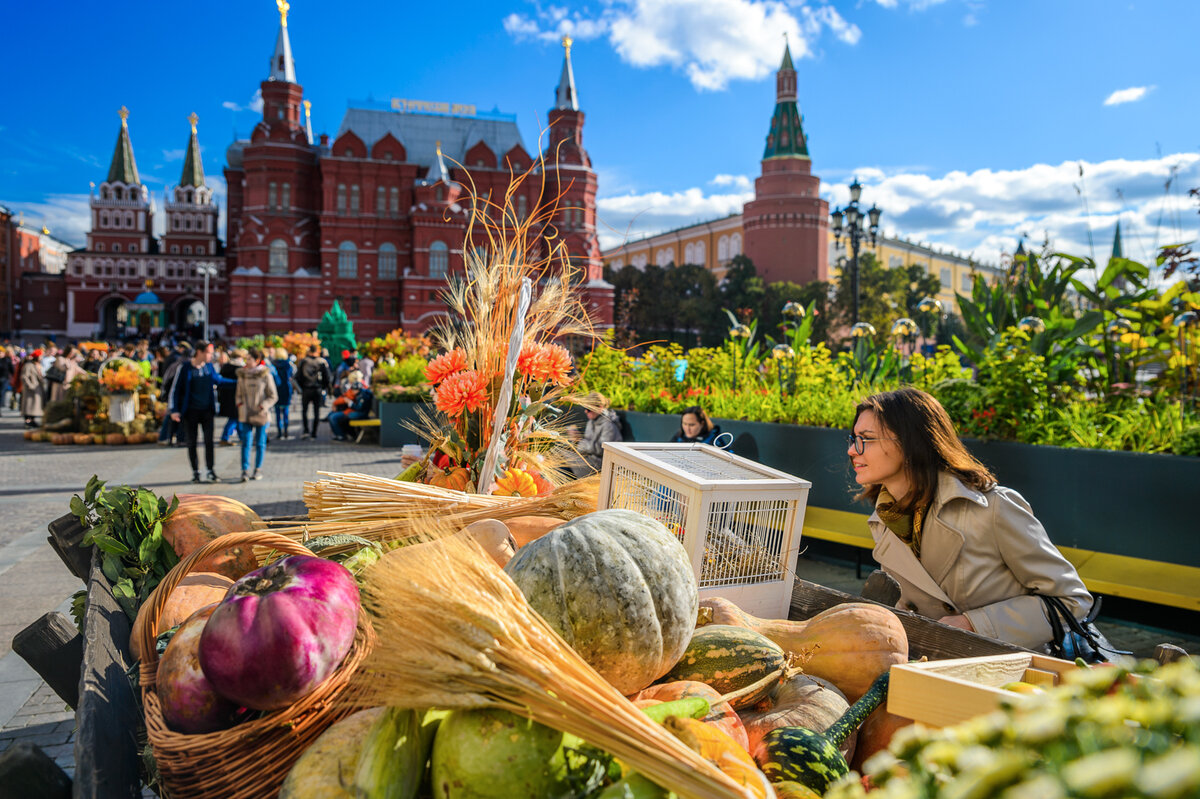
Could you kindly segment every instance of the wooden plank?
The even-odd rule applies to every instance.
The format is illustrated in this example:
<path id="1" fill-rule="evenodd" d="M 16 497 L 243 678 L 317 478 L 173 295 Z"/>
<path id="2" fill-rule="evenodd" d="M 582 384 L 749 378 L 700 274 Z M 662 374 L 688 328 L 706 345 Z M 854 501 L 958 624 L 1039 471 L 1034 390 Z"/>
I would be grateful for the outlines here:
<path id="1" fill-rule="evenodd" d="M 92 547 L 83 547 L 81 543 L 85 530 L 73 514 L 69 513 L 50 522 L 47 528 L 50 534 L 48 541 L 70 571 L 83 582 L 88 582 L 91 567 Z"/>
<path id="2" fill-rule="evenodd" d="M 1030 650 L 946 625 L 911 612 L 873 602 L 896 613 L 905 628 L 909 642 L 910 658 L 926 657 L 932 660 L 1012 653 L 1029 653 Z M 796 578 L 789 619 L 803 620 L 838 604 L 849 602 L 867 602 L 872 601 Z"/>
<path id="3" fill-rule="evenodd" d="M 76 766 L 74 799 L 137 799 L 141 794 L 136 733 L 139 723 L 139 714 L 127 672 L 132 660 L 128 647 L 131 623 L 112 595 L 111 588 L 103 574 L 98 556 L 93 562 L 88 588 L 88 602 L 84 622 L 84 655 L 76 717 L 77 731 L 74 752 Z"/>
<path id="4" fill-rule="evenodd" d="M 12 644 L 13 651 L 20 655 L 67 705 L 74 709 L 78 706 L 78 696 L 83 650 L 83 640 L 70 618 L 60 612 L 55 611 L 44 615 L 14 636 Z"/>

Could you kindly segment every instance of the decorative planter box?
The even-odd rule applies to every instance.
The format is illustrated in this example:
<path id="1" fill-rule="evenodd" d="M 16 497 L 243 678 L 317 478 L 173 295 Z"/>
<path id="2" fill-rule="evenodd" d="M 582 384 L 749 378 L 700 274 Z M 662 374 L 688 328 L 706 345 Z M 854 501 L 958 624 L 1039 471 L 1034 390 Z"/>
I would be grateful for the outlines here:
<path id="1" fill-rule="evenodd" d="M 397 448 L 409 444 L 417 444 L 421 442 L 417 435 L 405 426 L 405 422 L 415 422 L 418 418 L 418 408 L 424 408 L 429 413 L 429 407 L 427 403 L 419 402 L 405 402 L 401 403 L 381 402 L 378 405 L 378 413 L 380 420 L 380 431 L 379 438 L 381 447 Z"/>

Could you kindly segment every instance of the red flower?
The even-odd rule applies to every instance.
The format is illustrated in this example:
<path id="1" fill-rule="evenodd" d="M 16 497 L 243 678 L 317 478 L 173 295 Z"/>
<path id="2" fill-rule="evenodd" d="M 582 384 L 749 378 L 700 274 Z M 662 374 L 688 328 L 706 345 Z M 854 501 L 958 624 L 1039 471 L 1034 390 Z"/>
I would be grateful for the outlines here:
<path id="1" fill-rule="evenodd" d="M 452 375 L 463 371 L 466 367 L 466 355 L 460 348 L 456 348 L 436 358 L 428 364 L 425 370 L 426 380 L 433 385 L 437 385 Z"/>
<path id="2" fill-rule="evenodd" d="M 488 402 L 489 398 L 487 391 L 488 379 L 474 370 L 457 372 L 446 377 L 436 391 L 436 407 L 452 417 L 457 417 L 465 410 L 473 412 Z"/>

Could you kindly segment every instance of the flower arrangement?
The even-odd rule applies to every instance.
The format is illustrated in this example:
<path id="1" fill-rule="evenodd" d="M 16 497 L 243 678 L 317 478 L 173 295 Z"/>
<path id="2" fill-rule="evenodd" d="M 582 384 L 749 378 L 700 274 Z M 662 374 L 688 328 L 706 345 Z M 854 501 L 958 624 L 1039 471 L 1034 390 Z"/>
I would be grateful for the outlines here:
<path id="1" fill-rule="evenodd" d="M 101 371 L 98 378 L 100 385 L 111 394 L 135 392 L 142 384 L 144 379 L 140 369 L 132 362 L 126 359 L 116 359 L 108 363 Z"/>
<path id="2" fill-rule="evenodd" d="M 281 341 L 277 346 L 281 346 L 291 354 L 299 358 L 305 357 L 312 346 L 320 346 L 321 342 L 316 333 L 289 331 L 282 336 Z"/>
<path id="3" fill-rule="evenodd" d="M 593 336 L 588 315 L 575 289 L 577 269 L 567 259 L 564 247 L 548 227 L 554 210 L 521 220 L 515 211 L 514 192 L 528 173 L 511 186 L 502 206 L 478 196 L 466 239 L 469 244 L 486 240 L 484 248 L 466 247 L 466 275 L 452 280 L 444 296 L 451 313 L 432 335 L 436 355 L 425 368 L 425 378 L 435 391 L 434 409 L 419 420 L 418 433 L 428 441 L 434 473 L 461 466 L 469 472 L 468 491 L 526 496 L 544 495 L 566 479 L 562 468 L 571 449 L 560 421 L 563 403 L 586 404 L 590 401 L 577 393 L 571 353 L 557 341 L 573 337 L 589 341 Z"/>
<path id="4" fill-rule="evenodd" d="M 428 337 L 407 335 L 403 329 L 398 328 L 381 337 L 376 337 L 370 341 L 359 344 L 359 352 L 370 357 L 378 362 L 389 354 L 398 360 L 413 356 L 424 358 L 428 356 L 432 343 Z"/>

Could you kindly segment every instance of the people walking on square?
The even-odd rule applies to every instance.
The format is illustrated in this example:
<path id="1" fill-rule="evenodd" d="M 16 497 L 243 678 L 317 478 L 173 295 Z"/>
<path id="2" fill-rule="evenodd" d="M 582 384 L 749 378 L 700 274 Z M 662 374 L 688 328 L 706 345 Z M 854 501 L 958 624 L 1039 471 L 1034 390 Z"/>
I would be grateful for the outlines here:
<path id="1" fill-rule="evenodd" d="M 161 401 L 170 405 L 172 394 L 181 369 L 185 367 L 193 352 L 192 347 L 184 340 L 177 347 L 163 373 L 159 396 Z M 171 414 L 167 412 L 164 416 L 160 430 L 158 440 L 159 445 L 170 446 L 174 440 L 182 440 L 182 426 L 172 418 Z"/>
<path id="2" fill-rule="evenodd" d="M 945 409 L 932 395 L 910 387 L 871 396 L 858 405 L 847 450 L 863 499 L 875 505 L 868 524 L 875 542 L 874 557 L 902 588 L 897 606 L 957 627 L 1032 649 L 1045 648 L 1055 634 L 1041 595 L 1056 598 L 1078 619 L 1085 619 L 1094 602 L 1074 567 L 1053 544 L 1028 503 L 1016 491 L 1000 486 L 989 470 L 964 448 Z"/>
<path id="3" fill-rule="evenodd" d="M 242 483 L 250 479 L 258 480 L 262 478 L 261 470 L 267 442 L 267 432 L 271 416 L 271 409 L 277 404 L 278 396 L 274 375 L 264 359 L 262 350 L 253 346 L 248 352 L 246 365 L 237 370 L 236 400 L 241 448 Z M 254 470 L 250 473 L 250 450 L 252 441 L 255 449 Z"/>
<path id="4" fill-rule="evenodd" d="M 347 374 L 347 388 L 339 400 L 341 409 L 329 413 L 329 419 L 333 440 L 344 441 L 348 439 L 350 431 L 349 422 L 368 418 L 373 404 L 373 394 L 363 382 L 363 374 L 357 370 L 353 370 Z"/>
<path id="5" fill-rule="evenodd" d="M 2 415 L 3 411 L 7 407 L 9 395 L 13 388 L 12 383 L 14 377 L 15 367 L 8 347 L 0 346 L 0 415 Z"/>
<path id="6" fill-rule="evenodd" d="M 236 401 L 236 379 L 238 370 L 246 365 L 246 350 L 236 348 L 231 355 L 221 352 L 218 357 L 219 363 L 218 369 L 221 376 L 231 382 L 217 388 L 218 403 L 217 414 L 226 419 L 220 438 L 220 446 L 232 446 L 231 436 L 239 431 L 238 412 Z"/>
<path id="7" fill-rule="evenodd" d="M 51 370 L 55 379 L 51 380 L 51 374 L 46 375 L 49 389 L 48 404 L 60 401 L 64 398 L 66 391 L 76 377 L 85 373 L 79 362 L 79 351 L 74 347 L 69 347 L 66 351 L 61 351 L 55 360 Z"/>
<path id="8" fill-rule="evenodd" d="M 197 344 L 194 355 L 180 371 L 176 379 L 169 410 L 171 418 L 177 423 L 182 422 L 186 433 L 189 460 L 193 471 L 193 483 L 201 483 L 197 452 L 198 429 L 203 431 L 205 443 L 205 458 L 208 482 L 218 482 L 219 478 L 214 471 L 214 421 L 217 405 L 217 386 L 229 385 L 236 390 L 236 381 L 222 377 L 212 363 L 213 349 L 209 342 L 203 340 Z"/>
<path id="9" fill-rule="evenodd" d="M 278 439 L 284 439 L 289 438 L 290 409 L 293 381 L 295 377 L 295 367 L 286 349 L 280 347 L 275 350 L 273 363 L 275 371 L 276 388 L 278 399 L 274 408 L 276 420 Z"/>
<path id="10" fill-rule="evenodd" d="M 41 363 L 42 355 L 42 350 L 36 349 L 25 359 L 20 368 L 21 396 L 21 411 L 25 419 L 26 427 L 38 427 L 40 417 L 44 414 L 45 380 Z"/>
<path id="11" fill-rule="evenodd" d="M 296 381 L 301 393 L 302 407 L 302 434 L 315 439 L 320 419 L 320 409 L 323 403 L 324 394 L 329 391 L 332 385 L 332 376 L 328 362 L 321 355 L 320 347 L 312 344 L 307 355 L 298 363 Z M 312 408 L 312 419 L 310 427 L 309 412 Z"/>

